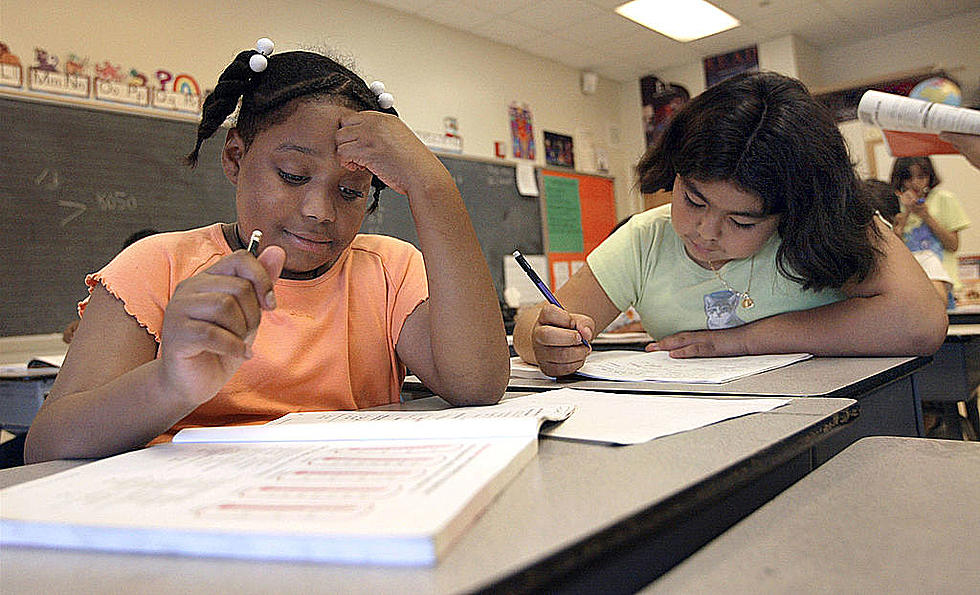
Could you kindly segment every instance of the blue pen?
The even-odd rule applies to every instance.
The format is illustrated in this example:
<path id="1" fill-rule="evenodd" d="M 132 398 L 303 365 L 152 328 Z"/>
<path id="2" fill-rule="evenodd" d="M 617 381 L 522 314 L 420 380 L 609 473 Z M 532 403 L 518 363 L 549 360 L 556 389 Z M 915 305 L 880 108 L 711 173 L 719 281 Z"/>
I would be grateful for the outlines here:
<path id="1" fill-rule="evenodd" d="M 564 307 L 558 301 L 547 286 L 533 269 L 527 261 L 520 251 L 514 251 L 512 255 L 546 299 L 550 303 L 564 310 Z M 591 344 L 579 333 L 583 344 L 591 350 Z"/>

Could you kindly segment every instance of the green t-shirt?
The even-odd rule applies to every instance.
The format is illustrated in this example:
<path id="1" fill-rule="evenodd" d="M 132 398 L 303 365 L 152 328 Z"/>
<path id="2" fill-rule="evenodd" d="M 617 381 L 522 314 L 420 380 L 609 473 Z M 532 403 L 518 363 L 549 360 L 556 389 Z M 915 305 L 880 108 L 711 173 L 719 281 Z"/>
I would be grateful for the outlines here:
<path id="1" fill-rule="evenodd" d="M 955 252 L 944 249 L 941 243 L 932 231 L 917 215 L 909 214 L 903 233 L 903 238 L 906 244 L 913 253 L 919 251 L 928 250 L 934 253 L 942 260 L 944 268 L 951 278 L 955 289 L 960 286 L 958 271 L 958 260 Z M 933 218 L 949 231 L 958 231 L 970 226 L 970 221 L 957 198 L 950 192 L 939 189 L 934 189 L 926 196 L 926 208 Z"/>
<path id="2" fill-rule="evenodd" d="M 846 297 L 838 290 L 803 291 L 801 286 L 778 273 L 774 262 L 780 239 L 774 234 L 753 258 L 728 262 L 717 271 L 736 292 L 748 292 L 754 302 L 752 309 L 744 308 L 739 297 L 726 287 L 711 270 L 703 268 L 689 258 L 670 221 L 670 204 L 635 215 L 586 257 L 591 270 L 610 300 L 622 311 L 634 306 L 646 331 L 655 339 L 686 330 L 730 328 L 780 313 L 808 309 L 842 300 Z"/>

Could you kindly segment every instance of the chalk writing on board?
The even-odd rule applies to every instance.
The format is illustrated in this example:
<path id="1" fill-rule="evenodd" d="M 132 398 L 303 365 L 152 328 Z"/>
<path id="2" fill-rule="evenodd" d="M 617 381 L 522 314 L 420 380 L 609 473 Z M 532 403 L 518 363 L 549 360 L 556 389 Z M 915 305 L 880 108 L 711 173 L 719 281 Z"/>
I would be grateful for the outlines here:
<path id="1" fill-rule="evenodd" d="M 47 190 L 56 190 L 60 185 L 59 171 L 55 170 L 51 170 L 48 168 L 44 168 L 34 179 L 35 185 Z"/>
<path id="2" fill-rule="evenodd" d="M 97 203 L 101 211 L 105 212 L 110 211 L 121 211 L 134 210 L 138 207 L 137 198 L 129 196 L 124 192 L 120 191 L 104 191 L 96 193 L 96 197 Z"/>
<path id="3" fill-rule="evenodd" d="M 514 185 L 514 178 L 509 171 L 501 169 L 497 167 L 488 165 L 485 170 L 486 178 L 486 185 L 489 187 L 498 187 L 502 186 L 507 187 Z"/>
<path id="4" fill-rule="evenodd" d="M 62 218 L 59 226 L 64 227 L 73 220 L 82 214 L 88 208 L 85 204 L 73 201 L 59 200 L 57 205 L 64 207 L 73 209 L 73 212 L 69 213 L 66 217 Z"/>

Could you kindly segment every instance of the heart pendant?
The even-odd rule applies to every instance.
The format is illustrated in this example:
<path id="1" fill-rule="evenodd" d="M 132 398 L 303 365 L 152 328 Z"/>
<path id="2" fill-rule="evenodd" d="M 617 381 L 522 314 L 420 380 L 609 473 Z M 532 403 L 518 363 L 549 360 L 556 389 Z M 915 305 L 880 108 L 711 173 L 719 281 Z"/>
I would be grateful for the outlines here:
<path id="1" fill-rule="evenodd" d="M 741 305 L 744 309 L 750 309 L 754 307 L 754 300 L 749 296 L 747 295 L 742 298 Z"/>

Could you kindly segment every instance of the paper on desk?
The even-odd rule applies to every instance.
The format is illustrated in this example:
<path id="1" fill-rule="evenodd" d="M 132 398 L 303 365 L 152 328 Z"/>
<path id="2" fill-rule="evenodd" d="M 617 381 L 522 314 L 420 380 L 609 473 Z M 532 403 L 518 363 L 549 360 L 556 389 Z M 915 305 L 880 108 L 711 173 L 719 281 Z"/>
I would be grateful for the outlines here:
<path id="1" fill-rule="evenodd" d="M 506 402 L 490 406 L 459 407 L 432 411 L 397 411 L 375 410 L 307 412 L 291 413 L 263 425 L 184 428 L 173 437 L 173 443 L 208 442 L 290 442 L 338 440 L 496 438 L 536 436 L 543 421 L 560 421 L 569 417 L 575 408 L 570 405 L 557 403 L 542 405 Z"/>
<path id="2" fill-rule="evenodd" d="M 648 381 L 690 383 L 722 383 L 784 366 L 813 357 L 805 353 L 681 359 L 671 358 L 667 352 L 604 351 L 591 353 L 585 363 L 578 371 L 580 375 L 597 379 L 621 381 Z"/>
<path id="3" fill-rule="evenodd" d="M 790 402 L 789 398 L 715 398 L 639 395 L 590 391 L 565 388 L 511 399 L 504 402 L 518 402 L 524 406 L 562 404 L 575 406 L 574 413 L 562 423 L 543 427 L 542 434 L 552 437 L 623 445 L 641 443 L 657 438 L 698 428 L 729 419 L 753 413 L 769 411 Z"/>
<path id="4" fill-rule="evenodd" d="M 519 193 L 523 196 L 539 196 L 536 176 L 533 162 L 529 161 L 518 161 L 516 168 L 516 182 Z"/>

